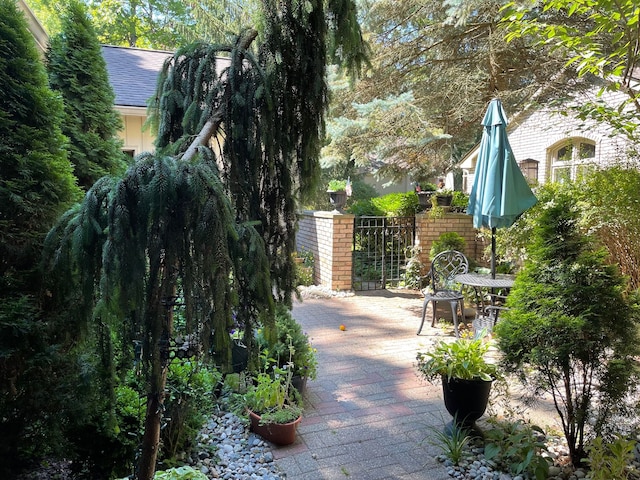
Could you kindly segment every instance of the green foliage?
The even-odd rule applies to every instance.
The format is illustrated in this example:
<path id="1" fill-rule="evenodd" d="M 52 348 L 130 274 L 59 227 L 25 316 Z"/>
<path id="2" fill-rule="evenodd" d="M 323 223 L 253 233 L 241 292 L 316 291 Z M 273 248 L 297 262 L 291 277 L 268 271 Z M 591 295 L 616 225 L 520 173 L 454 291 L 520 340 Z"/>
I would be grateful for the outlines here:
<path id="1" fill-rule="evenodd" d="M 384 216 L 385 212 L 379 207 L 374 204 L 373 199 L 367 199 L 365 200 L 358 200 L 353 202 L 346 210 L 350 213 L 356 216 Z"/>
<path id="2" fill-rule="evenodd" d="M 223 377 L 216 369 L 197 362 L 181 362 L 174 359 L 169 365 L 165 403 L 165 412 L 164 416 L 166 420 L 164 427 L 161 431 L 162 453 L 165 463 L 179 452 L 188 452 L 190 447 L 194 445 L 197 434 L 215 405 L 214 390 Z"/>
<path id="3" fill-rule="evenodd" d="M 489 343 L 484 342 L 481 338 L 475 339 L 459 338 L 452 342 L 441 340 L 429 351 L 417 353 L 417 368 L 419 372 L 426 380 L 433 382 L 445 375 L 449 380 L 453 378 L 468 380 L 478 379 L 487 381 L 491 381 L 498 377 L 498 370 L 496 365 L 487 361 L 485 356 L 489 348 Z"/>
<path id="4" fill-rule="evenodd" d="M 64 115 L 62 125 L 62 133 L 69 138 L 68 155 L 74 166 L 74 173 L 80 186 L 85 190 L 91 187 L 97 179 L 107 174 L 120 175 L 126 170 L 125 156 L 121 150 L 121 142 L 118 138 L 118 131 L 122 129 L 122 122 L 119 115 L 113 108 L 115 97 L 109 81 L 105 62 L 102 56 L 99 42 L 83 4 L 78 1 L 72 1 L 66 7 L 62 22 L 62 32 L 51 39 L 47 57 L 47 65 L 50 87 L 61 94 L 64 105 Z"/>
<path id="5" fill-rule="evenodd" d="M 64 138 L 61 132 L 62 102 L 48 87 L 46 72 L 23 14 L 14 1 L 2 0 L 0 4 L 0 42 L 3 46 L 0 53 L 0 292 L 14 291 L 33 292 L 39 287 L 39 280 L 33 276 L 39 261 L 43 238 L 60 214 L 81 196 L 64 150 Z"/>
<path id="6" fill-rule="evenodd" d="M 260 424 L 275 423 L 288 423 L 297 419 L 302 413 L 302 406 L 296 390 L 290 385 L 293 372 L 291 368 L 283 369 L 275 366 L 272 374 L 264 372 L 259 372 L 254 379 L 253 383 L 249 385 L 248 390 L 244 396 L 246 407 L 261 417 Z"/>
<path id="7" fill-rule="evenodd" d="M 341 191 L 345 190 L 347 182 L 346 180 L 342 180 L 332 179 L 334 180 L 330 180 L 327 186 L 327 191 Z"/>
<path id="8" fill-rule="evenodd" d="M 590 470 L 586 478 L 592 480 L 626 480 L 630 478 L 636 478 L 639 472 L 633 464 L 636 441 L 618 436 L 613 442 L 607 443 L 600 437 L 596 437 L 585 448 L 588 456 L 585 460 L 588 465 Z"/>
<path id="9" fill-rule="evenodd" d="M 314 284 L 314 276 L 315 260 L 312 252 L 303 248 L 296 253 L 296 265 L 295 263 L 297 283 L 298 285 L 307 286 Z"/>
<path id="10" fill-rule="evenodd" d="M 181 466 L 183 467 L 178 467 L 156 472 L 154 476 L 154 480 L 206 480 L 209 478 L 204 474 L 196 470 L 189 466 Z M 126 477 L 118 480 L 128 480 L 129 477 Z"/>
<path id="11" fill-rule="evenodd" d="M 638 94 L 633 73 L 639 65 L 638 55 L 637 4 L 635 0 L 608 1 L 596 2 L 589 0 L 546 0 L 536 15 L 531 15 L 531 2 L 510 2 L 505 6 L 504 17 L 510 30 L 506 38 L 510 40 L 530 37 L 539 44 L 549 46 L 566 57 L 567 64 L 575 67 L 580 76 L 587 77 L 592 75 L 606 80 L 594 102 L 584 98 L 576 108 L 582 118 L 590 118 L 598 122 L 606 122 L 618 132 L 636 140 L 638 127 L 637 115 L 639 109 Z M 622 92 L 628 97 L 616 105 L 607 105 L 600 98 L 604 92 Z"/>
<path id="12" fill-rule="evenodd" d="M 454 421 L 448 426 L 444 430 L 435 428 L 430 428 L 430 437 L 429 442 L 433 445 L 440 448 L 445 456 L 455 465 L 459 464 L 463 457 L 464 452 L 471 439 L 468 429 L 464 426 L 462 422 L 457 422 L 454 416 Z"/>
<path id="13" fill-rule="evenodd" d="M 469 195 L 464 192 L 460 191 L 454 191 L 452 200 L 451 205 L 451 211 L 456 212 L 465 212 L 468 205 L 469 199 Z"/>
<path id="14" fill-rule="evenodd" d="M 372 198 L 371 203 L 375 210 L 376 211 L 383 212 L 382 215 L 389 216 L 399 216 L 403 217 L 416 215 L 415 214 L 418 207 L 418 199 L 415 192 L 408 192 L 406 193 L 391 193 L 380 197 Z"/>
<path id="15" fill-rule="evenodd" d="M 411 248 L 410 255 L 404 270 L 401 275 L 405 287 L 408 288 L 417 290 L 423 288 L 424 264 L 419 260 L 420 248 L 416 246 Z"/>
<path id="16" fill-rule="evenodd" d="M 539 480 L 547 480 L 549 470 L 549 462 L 541 455 L 546 449 L 544 432 L 538 427 L 522 420 L 513 421 L 490 418 L 489 422 L 492 427 L 485 431 L 485 448 L 484 452 L 486 460 L 495 462 L 501 470 L 510 472 L 514 475 L 521 475 L 528 474 Z"/>
<path id="17" fill-rule="evenodd" d="M 530 219 L 533 228 L 527 260 L 507 300 L 508 308 L 494 329 L 505 368 L 515 373 L 525 386 L 536 392 L 544 391 L 552 395 L 560 417 L 572 460 L 577 465 L 584 456 L 585 436 L 600 433 L 603 429 L 615 427 L 607 424 L 613 413 L 622 406 L 622 401 L 639 374 L 633 359 L 638 353 L 638 308 L 624 293 L 624 281 L 617 268 L 605 262 L 605 252 L 597 247 L 590 236 L 579 225 L 579 204 L 568 189 L 557 189 L 554 196 L 535 207 L 536 217 Z"/>
<path id="18" fill-rule="evenodd" d="M 207 480 L 208 478 L 206 475 L 188 466 L 183 466 L 155 473 L 154 480 Z"/>
<path id="19" fill-rule="evenodd" d="M 591 172 L 582 183 L 576 186 L 575 192 L 582 205 L 581 222 L 588 230 L 595 232 L 598 239 L 607 250 L 610 258 L 618 264 L 622 274 L 628 278 L 628 290 L 633 291 L 640 288 L 640 223 L 640 217 L 636 214 L 640 200 L 640 173 L 636 167 L 618 165 Z"/>
<path id="20" fill-rule="evenodd" d="M 279 304 L 276 308 L 276 341 L 270 344 L 262 334 L 258 336 L 259 344 L 265 357 L 275 361 L 275 365 L 283 369 L 290 366 L 294 375 L 308 378 L 312 380 L 316 378 L 317 370 L 317 364 L 316 353 L 307 335 L 303 331 L 301 326 L 293 317 L 290 311 L 286 306 Z"/>
<path id="21" fill-rule="evenodd" d="M 443 232 L 434 242 L 433 240 L 429 254 L 432 261 L 438 253 L 450 250 L 456 250 L 462 252 L 464 252 L 466 245 L 465 239 L 461 235 L 456 232 Z"/>

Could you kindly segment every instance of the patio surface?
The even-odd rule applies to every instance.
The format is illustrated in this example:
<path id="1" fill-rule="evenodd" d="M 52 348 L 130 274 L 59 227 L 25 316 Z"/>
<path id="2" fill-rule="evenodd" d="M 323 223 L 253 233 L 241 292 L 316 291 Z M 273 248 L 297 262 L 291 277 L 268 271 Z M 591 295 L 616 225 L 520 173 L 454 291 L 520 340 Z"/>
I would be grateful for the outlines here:
<path id="1" fill-rule="evenodd" d="M 293 314 L 311 339 L 318 355 L 318 373 L 316 381 L 308 382 L 303 420 L 298 429 L 297 441 L 292 445 L 273 449 L 277 463 L 290 479 L 302 480 L 363 479 L 418 479 L 441 480 L 450 479 L 444 466 L 435 459 L 440 450 L 429 443 L 430 428 L 441 429 L 450 419 L 441 399 L 441 386 L 429 384 L 418 377 L 414 365 L 417 351 L 426 347 L 435 335 L 446 335 L 443 331 L 426 324 L 420 337 L 416 335 L 422 307 L 422 296 L 413 292 L 385 291 L 359 292 L 353 297 L 309 298 L 294 305 Z M 341 323 L 347 327 L 345 331 L 340 330 Z"/>
<path id="2" fill-rule="evenodd" d="M 416 352 L 427 349 L 438 337 L 451 336 L 454 332 L 430 327 L 430 309 L 421 336 L 415 335 L 420 321 L 423 297 L 416 292 L 401 290 L 379 290 L 342 297 L 308 298 L 294 304 L 293 315 L 309 336 L 317 351 L 318 363 L 317 380 L 308 383 L 305 398 L 305 410 L 295 443 L 291 446 L 274 448 L 273 453 L 278 465 L 290 480 L 332 480 L 336 479 L 363 480 L 389 479 L 422 480 L 450 480 L 445 467 L 435 458 L 442 451 L 431 443 L 433 429 L 441 430 L 451 419 L 443 404 L 441 386 L 430 384 L 417 376 L 415 365 Z M 553 423 L 550 404 L 543 404 L 535 411 L 529 411 L 527 415 L 543 427 Z M 346 326 L 345 332 L 340 330 L 341 324 Z"/>

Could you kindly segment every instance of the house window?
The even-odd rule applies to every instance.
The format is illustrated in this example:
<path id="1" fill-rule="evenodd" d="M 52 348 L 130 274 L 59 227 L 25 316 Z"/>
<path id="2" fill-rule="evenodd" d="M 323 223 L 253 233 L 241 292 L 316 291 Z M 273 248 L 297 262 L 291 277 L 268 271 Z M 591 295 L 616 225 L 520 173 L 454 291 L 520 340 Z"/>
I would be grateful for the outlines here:
<path id="1" fill-rule="evenodd" d="M 589 172 L 595 169 L 595 143 L 584 139 L 571 139 L 552 152 L 551 159 L 551 181 L 563 183 L 580 179 Z"/>
<path id="2" fill-rule="evenodd" d="M 131 149 L 123 149 L 123 153 L 127 155 L 132 158 L 135 156 L 135 150 Z"/>
<path id="3" fill-rule="evenodd" d="M 539 162 L 533 159 L 528 158 L 520 162 L 519 166 L 522 172 L 528 183 L 533 184 L 537 183 L 538 179 L 538 166 Z"/>

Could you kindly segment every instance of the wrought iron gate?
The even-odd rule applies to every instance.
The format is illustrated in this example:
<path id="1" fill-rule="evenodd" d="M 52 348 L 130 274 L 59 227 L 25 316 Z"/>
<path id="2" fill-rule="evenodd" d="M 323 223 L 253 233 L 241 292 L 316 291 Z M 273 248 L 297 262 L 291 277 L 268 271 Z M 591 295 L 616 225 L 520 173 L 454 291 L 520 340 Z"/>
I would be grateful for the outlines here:
<path id="1" fill-rule="evenodd" d="M 415 225 L 415 217 L 393 217 L 364 216 L 355 218 L 353 246 L 353 264 L 352 287 L 355 291 L 384 289 L 390 286 L 398 286 L 401 281 L 407 261 L 414 243 Z"/>

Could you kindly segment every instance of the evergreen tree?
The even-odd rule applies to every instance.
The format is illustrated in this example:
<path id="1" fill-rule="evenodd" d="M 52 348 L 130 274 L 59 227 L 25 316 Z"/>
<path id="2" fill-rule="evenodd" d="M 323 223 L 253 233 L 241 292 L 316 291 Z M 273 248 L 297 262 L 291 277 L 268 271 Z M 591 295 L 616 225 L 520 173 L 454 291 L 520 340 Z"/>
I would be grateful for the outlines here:
<path id="1" fill-rule="evenodd" d="M 173 314 L 176 302 L 185 302 L 186 329 L 200 337 L 204 352 L 213 352 L 223 367 L 229 367 L 232 311 L 244 322 L 250 340 L 256 325 L 265 325 L 267 339 L 273 337 L 274 299 L 291 302 L 294 274 L 292 255 L 295 245 L 295 195 L 311 190 L 316 180 L 327 100 L 325 78 L 327 30 L 334 32 L 336 51 L 342 51 L 349 65 L 357 68 L 363 57 L 358 27 L 350 0 L 334 0 L 326 17 L 323 0 L 264 1 L 264 23 L 257 54 L 251 47 L 259 32 L 250 30 L 240 35 L 234 45 L 221 48 L 230 55 L 230 65 L 220 75 L 215 66 L 219 48 L 199 43 L 180 50 L 166 65 L 160 79 L 155 107 L 158 130 L 157 154 L 139 159 L 119 182 L 105 176 L 90 189 L 80 207 L 69 211 L 49 236 L 51 253 L 46 255 L 66 273 L 54 294 L 70 305 L 69 314 L 81 330 L 90 320 L 111 323 L 126 319 L 127 328 L 116 330 L 133 336 L 142 343 L 142 360 L 146 381 L 147 410 L 138 477 L 145 480 L 153 478 L 158 449 L 169 356 L 169 343 L 174 333 Z M 222 148 L 210 148 L 213 137 L 225 140 Z M 352 15 L 336 15 L 347 10 Z"/>
<path id="2" fill-rule="evenodd" d="M 614 433 L 617 423 L 614 419 L 617 414 L 626 415 L 624 398 L 637 385 L 638 371 L 635 359 L 639 353 L 638 312 L 635 302 L 624 294 L 625 282 L 617 267 L 606 262 L 606 254 L 579 226 L 580 211 L 576 199 L 566 190 L 549 188 L 540 196 L 527 260 L 507 300 L 508 308 L 494 329 L 503 355 L 502 363 L 522 381 L 534 397 L 543 392 L 550 394 L 560 419 L 573 464 L 577 466 L 585 456 L 585 445 L 593 436 Z"/>
<path id="3" fill-rule="evenodd" d="M 63 132 L 69 139 L 68 149 L 70 161 L 75 165 L 74 173 L 82 187 L 86 190 L 92 186 L 98 178 L 108 174 L 122 174 L 126 166 L 125 159 L 117 133 L 123 127 L 120 117 L 113 107 L 115 96 L 109 83 L 106 67 L 94 29 L 82 3 L 75 1 L 71 1 L 63 18 L 61 33 L 52 38 L 47 55 L 47 64 L 50 86 L 61 94 L 64 104 Z"/>
<path id="4" fill-rule="evenodd" d="M 0 40 L 2 44 L 0 51 L 0 287 L 3 291 L 25 287 L 31 290 L 31 279 L 27 280 L 26 275 L 35 269 L 39 260 L 42 242 L 46 233 L 64 210 L 78 197 L 79 191 L 75 185 L 71 167 L 63 150 L 64 140 L 60 127 L 62 112 L 62 103 L 48 87 L 46 73 L 22 14 L 12 0 L 3 0 L 0 4 Z"/>
<path id="5" fill-rule="evenodd" d="M 9 468 L 33 453 L 46 454 L 60 442 L 51 441 L 60 425 L 61 389 L 61 368 L 65 361 L 53 339 L 50 320 L 42 310 L 38 295 L 40 283 L 38 274 L 42 245 L 46 233 L 62 213 L 81 196 L 64 150 L 64 137 L 61 132 L 62 103 L 48 87 L 46 72 L 22 12 L 18 10 L 14 0 L 0 0 L 0 400 L 0 476 L 10 478 Z"/>

